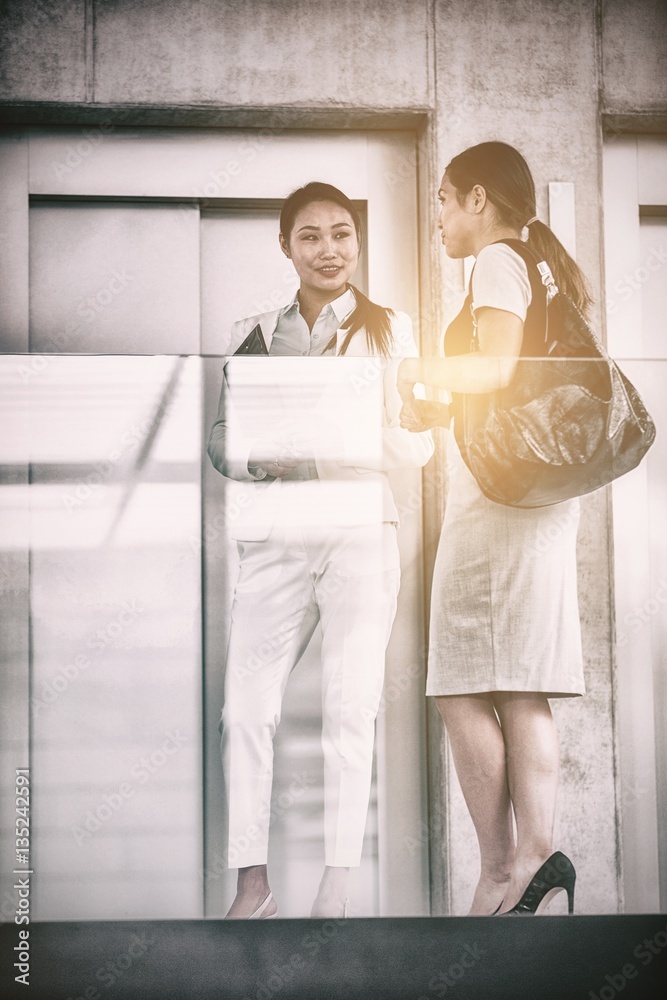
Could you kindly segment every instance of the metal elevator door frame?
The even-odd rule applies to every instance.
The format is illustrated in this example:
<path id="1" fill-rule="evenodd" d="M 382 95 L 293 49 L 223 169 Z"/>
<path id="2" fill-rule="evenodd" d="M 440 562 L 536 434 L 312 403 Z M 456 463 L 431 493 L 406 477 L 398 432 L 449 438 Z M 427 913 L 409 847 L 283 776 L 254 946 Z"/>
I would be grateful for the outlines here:
<path id="1" fill-rule="evenodd" d="M 277 205 L 289 190 L 314 177 L 335 183 L 353 198 L 368 205 L 368 286 L 373 299 L 409 313 L 419 325 L 416 151 L 414 132 L 293 132 L 192 129 L 112 129 L 93 138 L 86 129 L 38 128 L 4 134 L 0 142 L 4 178 L 0 198 L 11 205 L 7 230 L 14 280 L 4 302 L 4 351 L 29 350 L 29 206 L 41 203 L 103 203 L 221 208 Z M 428 840 L 419 833 L 427 826 L 425 730 L 422 679 L 424 668 L 420 480 L 417 472 L 394 483 L 400 508 L 405 511 L 401 537 L 403 580 L 400 608 L 387 660 L 387 693 L 378 724 L 379 840 L 379 913 L 391 915 L 420 915 L 428 912 Z M 19 721 L 18 743 L 27 742 L 27 686 L 20 679 L 5 704 Z M 66 338 L 53 344 L 35 344 L 38 358 L 69 349 Z M 217 354 L 221 348 L 207 338 L 198 345 L 200 355 Z M 175 342 L 164 353 L 195 353 L 189 344 L 184 352 Z"/>
<path id="2" fill-rule="evenodd" d="M 641 394 L 657 426 L 656 442 L 640 466 L 612 485 L 616 629 L 616 676 L 619 760 L 618 792 L 621 800 L 619 836 L 625 912 L 663 912 L 667 903 L 667 657 L 667 566 L 664 542 L 665 458 L 664 439 L 667 362 L 667 325 L 665 321 L 665 238 L 667 234 L 667 141 L 661 136 L 612 134 L 603 151 L 604 183 L 606 315 L 609 350 Z"/>

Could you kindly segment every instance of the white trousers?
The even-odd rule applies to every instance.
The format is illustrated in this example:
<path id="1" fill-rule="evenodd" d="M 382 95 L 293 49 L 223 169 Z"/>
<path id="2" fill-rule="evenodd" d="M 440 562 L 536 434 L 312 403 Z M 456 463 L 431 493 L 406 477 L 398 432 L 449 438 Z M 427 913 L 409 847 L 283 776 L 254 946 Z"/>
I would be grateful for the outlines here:
<path id="1" fill-rule="evenodd" d="M 282 700 L 289 674 L 304 651 L 319 620 L 322 631 L 322 713 L 323 717 L 325 865 L 349 867 L 360 865 L 371 783 L 375 723 L 383 685 L 385 653 L 395 614 L 400 575 L 396 528 L 392 523 L 346 527 L 275 527 L 266 541 L 239 541 L 240 571 L 233 602 L 222 715 L 221 751 L 228 803 L 228 863 L 231 868 L 267 864 L 273 761 L 273 738 L 280 720 Z"/>

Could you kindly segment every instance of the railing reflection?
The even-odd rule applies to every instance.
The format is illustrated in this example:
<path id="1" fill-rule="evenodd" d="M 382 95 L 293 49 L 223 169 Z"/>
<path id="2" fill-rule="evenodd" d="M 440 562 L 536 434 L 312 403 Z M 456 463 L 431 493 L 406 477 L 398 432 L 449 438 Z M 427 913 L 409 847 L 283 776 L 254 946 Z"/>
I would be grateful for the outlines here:
<path id="1" fill-rule="evenodd" d="M 33 899 L 34 913 L 42 919 L 195 916 L 202 911 L 197 849 L 201 841 L 200 565 L 190 540 L 200 538 L 201 359 L 157 358 L 49 357 L 38 373 L 16 384 L 17 360 L 4 359 L 5 404 L 13 433 L 3 446 L 5 471 L 25 469 L 25 482 L 3 486 L 3 548 L 29 558 L 30 671 L 33 865 L 39 872 Z"/>
<path id="2" fill-rule="evenodd" d="M 13 619 L 4 631 L 3 650 L 8 679 L 30 673 L 31 749 L 35 883 L 34 916 L 40 919 L 81 919 L 218 916 L 233 896 L 233 873 L 221 873 L 223 805 L 217 735 L 228 612 L 235 570 L 226 519 L 215 519 L 228 487 L 204 457 L 205 437 L 212 422 L 220 381 L 221 359 L 158 357 L 48 357 L 37 372 L 17 357 L 3 357 L 0 369 L 4 434 L 1 446 L 0 539 L 3 590 L 14 617 L 24 614 L 30 633 L 29 657 L 16 640 Z M 667 724 L 663 707 L 667 698 L 667 434 L 667 362 L 630 359 L 619 363 L 640 392 L 657 426 L 657 440 L 640 466 L 612 486 L 619 739 L 622 847 L 641 854 L 648 872 L 662 872 L 662 899 L 667 898 Z M 284 915 L 305 915 L 313 897 L 322 860 L 322 792 L 317 643 L 291 678 L 276 747 L 271 864 Z M 377 793 L 374 783 L 362 867 L 354 890 L 358 914 L 378 912 Z M 203 635 L 209 655 L 202 677 Z M 421 817 L 415 819 L 415 840 L 422 836 Z"/>

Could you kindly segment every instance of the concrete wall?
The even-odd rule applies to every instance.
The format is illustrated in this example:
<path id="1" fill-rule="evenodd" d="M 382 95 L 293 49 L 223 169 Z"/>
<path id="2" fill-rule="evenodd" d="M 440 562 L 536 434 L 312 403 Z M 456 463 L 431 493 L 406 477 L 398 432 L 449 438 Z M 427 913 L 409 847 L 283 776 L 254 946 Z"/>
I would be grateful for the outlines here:
<path id="1" fill-rule="evenodd" d="M 89 100 L 102 103 L 198 104 L 212 102 L 234 106 L 295 105 L 394 107 L 412 107 L 423 103 L 427 93 L 429 4 L 367 0 L 342 0 L 334 5 L 306 0 L 231 0 L 140 2 L 133 0 L 17 0 L 3 4 L 3 68 L 1 80 L 5 97 L 17 100 Z M 89 92 L 85 95 L 87 60 L 91 63 Z"/>
<path id="2" fill-rule="evenodd" d="M 599 73 L 602 111 L 664 113 L 667 100 L 664 46 L 667 10 L 662 0 L 557 0 L 556 4 L 539 0 L 473 0 L 468 4 L 438 0 L 343 0 L 334 5 L 316 0 L 2 0 L 0 7 L 0 100 L 116 103 L 266 105 L 393 108 L 431 106 L 436 80 L 439 96 L 446 98 L 449 78 L 436 72 L 433 56 L 433 32 L 439 55 L 447 51 L 449 70 L 461 69 L 460 83 L 478 98 L 478 109 L 500 107 L 504 115 L 524 106 L 549 110 L 552 100 L 567 106 L 566 96 L 587 89 L 582 82 L 592 74 L 596 102 Z M 509 75 L 515 85 L 509 90 L 493 88 L 494 81 L 506 83 Z M 489 105 L 480 98 L 492 91 L 496 95 Z M 581 36 L 577 28 L 585 22 L 588 26 Z"/>
<path id="3" fill-rule="evenodd" d="M 505 0 L 342 0 L 334 5 L 310 0 L 105 0 L 5 0 L 0 7 L 0 117 L 14 122 L 95 120 L 108 105 L 130 108 L 134 123 L 150 123 L 149 108 L 181 109 L 200 118 L 228 108 L 226 123 L 241 122 L 243 113 L 257 109 L 258 124 L 278 109 L 289 127 L 348 125 L 351 113 L 363 112 L 369 128 L 386 113 L 412 115 L 418 136 L 422 240 L 424 350 L 437 350 L 443 319 L 450 315 L 463 282 L 459 265 L 443 261 L 433 239 L 432 209 L 437 178 L 452 155 L 473 142 L 499 137 L 516 145 L 526 154 L 537 180 L 539 215 L 547 219 L 547 181 L 575 183 L 578 254 L 598 303 L 602 302 L 601 219 L 601 114 L 624 115 L 627 127 L 667 122 L 667 85 L 664 70 L 665 4 L 658 0 Z M 560 846 L 572 852 L 582 868 L 582 904 L 588 912 L 612 912 L 622 905 L 618 872 L 611 591 L 606 496 L 586 499 L 580 549 L 580 594 L 589 690 L 587 699 L 557 705 L 563 748 L 563 787 L 559 820 Z M 436 911 L 461 910 L 472 883 L 474 852 L 456 783 L 448 780 L 447 809 L 441 810 L 439 783 L 449 764 L 437 721 L 432 719 L 433 779 L 433 895 Z M 441 515 L 435 504 L 426 514 L 426 550 L 433 554 Z M 599 304 L 593 319 L 602 324 Z"/>
<path id="4" fill-rule="evenodd" d="M 450 3 L 444 0 L 436 4 L 436 99 L 438 162 L 444 166 L 458 149 L 489 139 L 504 139 L 522 150 L 533 170 L 538 192 L 538 215 L 548 221 L 547 181 L 571 181 L 575 184 L 578 259 L 588 276 L 599 304 L 601 271 L 599 166 L 601 151 L 598 117 L 595 5 L 575 0 L 561 0 L 540 18 L 537 5 L 528 2 L 503 5 L 503 19 L 483 0 Z M 557 825 L 557 841 L 581 869 L 581 902 L 589 912 L 612 912 L 619 906 L 616 879 L 616 841 L 611 650 L 610 587 L 595 585 L 601 579 L 608 580 L 610 571 L 606 496 L 598 495 L 585 501 L 579 539 L 579 586 L 588 698 L 554 703 L 562 745 L 562 780 Z M 476 881 L 476 841 L 458 785 L 448 781 L 450 838 L 443 839 L 441 858 L 433 857 L 434 869 L 442 867 L 442 882 L 449 886 L 449 908 L 463 913 Z M 458 262 L 444 260 L 445 282 L 454 283 Z M 594 313 L 597 326 L 602 321 L 599 305 Z M 453 772 L 445 759 L 441 768 Z M 574 141 L 584 134 L 587 141 Z"/>
<path id="5" fill-rule="evenodd" d="M 87 3 L 83 0 L 38 0 L 34 3 L 27 0 L 4 0 L 0 6 L 0 96 L 1 100 L 64 101 L 80 102 L 89 99 L 86 90 L 86 50 L 87 44 L 86 21 Z"/>
<path id="6" fill-rule="evenodd" d="M 635 113 L 646 115 L 664 116 L 667 100 L 667 5 L 661 0 L 644 0 L 635 4 L 629 0 L 603 0 L 601 24 L 601 71 L 602 109 L 608 113 Z"/>

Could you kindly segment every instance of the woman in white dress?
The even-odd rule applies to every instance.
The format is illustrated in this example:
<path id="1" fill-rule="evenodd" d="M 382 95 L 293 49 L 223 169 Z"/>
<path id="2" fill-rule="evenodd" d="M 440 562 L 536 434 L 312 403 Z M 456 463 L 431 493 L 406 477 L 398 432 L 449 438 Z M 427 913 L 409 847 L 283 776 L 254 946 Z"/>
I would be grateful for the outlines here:
<path id="1" fill-rule="evenodd" d="M 433 578 L 427 694 L 434 696 L 450 739 L 454 763 L 479 841 L 481 872 L 470 910 L 475 915 L 500 913 L 529 914 L 543 908 L 556 891 L 566 890 L 571 911 L 576 877 L 572 862 L 552 845 L 559 770 L 558 738 L 548 699 L 585 693 L 577 599 L 576 542 L 579 514 L 578 499 L 539 509 L 515 509 L 495 503 L 484 497 L 450 433 L 448 437 L 448 488 L 446 511 Z M 444 357 L 405 360 L 399 368 L 399 390 L 404 401 L 402 424 L 415 431 L 455 421 L 461 394 L 492 392 L 509 386 L 519 358 L 544 354 L 546 294 L 537 269 L 520 238 L 549 265 L 558 286 L 585 312 L 590 301 L 582 273 L 547 226 L 536 219 L 535 184 L 525 160 L 512 146 L 491 141 L 467 149 L 452 160 L 441 179 L 438 226 L 449 258 L 476 257 L 467 303 L 445 332 Z M 452 393 L 452 406 L 414 399 L 413 388 L 417 381 Z M 471 350 L 475 325 L 479 350 Z"/>
<path id="2" fill-rule="evenodd" d="M 280 719 L 282 698 L 288 678 L 319 622 L 322 630 L 322 683 L 325 869 L 311 915 L 336 918 L 347 914 L 347 871 L 360 863 L 371 781 L 375 720 L 380 702 L 386 648 L 395 614 L 400 575 L 397 535 L 398 514 L 388 482 L 389 471 L 425 465 L 434 450 L 430 433 L 413 434 L 400 426 L 401 399 L 396 387 L 396 368 L 401 358 L 417 354 L 409 316 L 375 305 L 350 283 L 360 255 L 361 223 L 352 202 L 334 186 L 313 182 L 289 195 L 281 209 L 279 241 L 283 253 L 291 260 L 300 279 L 299 291 L 285 307 L 234 323 L 228 354 L 234 354 L 259 325 L 269 357 L 301 356 L 318 385 L 335 364 L 364 370 L 379 393 L 378 426 L 372 425 L 374 447 L 361 456 L 362 426 L 348 428 L 348 439 L 333 440 L 307 416 L 254 441 L 236 435 L 228 388 L 225 382 L 207 450 L 214 465 L 224 476 L 247 482 L 256 501 L 234 525 L 241 565 L 232 608 L 221 727 L 223 768 L 228 802 L 228 864 L 239 869 L 237 894 L 228 917 L 267 918 L 276 914 L 267 868 L 274 735 Z M 329 358 L 367 359 L 359 364 Z M 267 402 L 261 396 L 255 405 L 260 410 Z"/>

